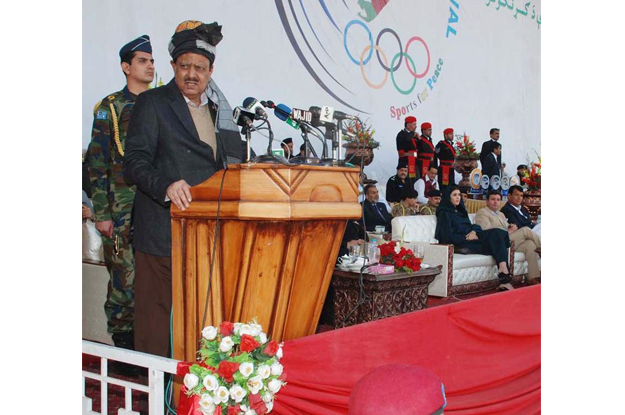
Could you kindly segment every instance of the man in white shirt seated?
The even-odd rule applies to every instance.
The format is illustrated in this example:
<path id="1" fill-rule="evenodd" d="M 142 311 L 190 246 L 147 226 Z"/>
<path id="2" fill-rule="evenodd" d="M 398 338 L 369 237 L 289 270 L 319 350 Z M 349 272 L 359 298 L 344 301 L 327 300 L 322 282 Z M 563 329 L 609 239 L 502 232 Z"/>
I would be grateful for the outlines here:
<path id="1" fill-rule="evenodd" d="M 540 274 L 540 271 L 538 263 L 539 255 L 536 250 L 541 247 L 541 238 L 536 234 L 527 226 L 519 228 L 517 225 L 509 223 L 504 214 L 498 211 L 501 203 L 501 195 L 498 191 L 490 190 L 487 196 L 486 206 L 478 211 L 475 218 L 475 224 L 479 225 L 484 230 L 497 228 L 508 231 L 510 239 L 515 243 L 515 251 L 522 252 L 525 256 L 528 263 L 528 285 L 534 285 L 539 283 L 536 279 Z"/>
<path id="2" fill-rule="evenodd" d="M 527 184 L 523 183 L 521 179 L 524 178 L 528 171 L 528 167 L 526 165 L 522 164 L 518 166 L 517 167 L 517 174 L 513 176 L 512 177 L 510 181 L 510 186 L 515 185 L 523 187 L 524 190 L 527 190 Z"/>
<path id="3" fill-rule="evenodd" d="M 429 200 L 429 192 L 432 190 L 440 190 L 439 185 L 437 180 L 438 174 L 438 167 L 435 165 L 430 165 L 427 174 L 415 183 L 415 189 L 418 193 L 417 202 L 420 204 L 427 204 Z"/>

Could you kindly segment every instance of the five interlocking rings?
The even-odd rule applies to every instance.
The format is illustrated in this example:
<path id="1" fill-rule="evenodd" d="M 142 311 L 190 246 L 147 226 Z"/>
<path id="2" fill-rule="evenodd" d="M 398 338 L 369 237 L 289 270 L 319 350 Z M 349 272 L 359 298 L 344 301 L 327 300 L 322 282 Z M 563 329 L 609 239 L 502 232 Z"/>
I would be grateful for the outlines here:
<path id="1" fill-rule="evenodd" d="M 410 38 L 406 44 L 405 51 L 402 47 L 402 43 L 397 33 L 393 30 L 389 28 L 385 28 L 380 31 L 374 45 L 371 31 L 365 23 L 359 20 L 352 20 L 346 26 L 344 30 L 344 47 L 350 60 L 360 67 L 361 74 L 366 84 L 373 89 L 380 89 L 385 85 L 388 79 L 388 73 L 390 72 L 392 82 L 398 92 L 404 95 L 411 94 L 416 85 L 417 79 L 423 78 L 428 73 L 430 66 L 430 52 L 427 44 L 420 36 L 414 36 Z M 347 35 L 349 28 L 353 25 L 358 25 L 364 28 L 368 34 L 370 44 L 365 47 L 360 56 L 360 60 L 356 60 L 351 54 L 347 46 Z M 378 84 L 373 84 L 366 76 L 364 70 L 364 66 L 368 63 L 372 56 L 374 48 L 379 63 L 386 72 L 382 81 Z M 425 70 L 420 73 L 416 73 L 416 65 L 412 58 L 408 53 L 408 50 L 413 41 L 418 41 L 424 45 L 427 56 L 427 64 Z M 387 56 L 379 46 L 380 38 L 386 33 L 391 33 L 396 39 L 399 46 L 399 51 L 393 58 L 389 68 Z M 397 84 L 394 77 L 394 73 L 401 67 L 401 57 L 405 57 L 406 67 L 414 79 L 411 87 L 406 90 L 401 89 Z"/>

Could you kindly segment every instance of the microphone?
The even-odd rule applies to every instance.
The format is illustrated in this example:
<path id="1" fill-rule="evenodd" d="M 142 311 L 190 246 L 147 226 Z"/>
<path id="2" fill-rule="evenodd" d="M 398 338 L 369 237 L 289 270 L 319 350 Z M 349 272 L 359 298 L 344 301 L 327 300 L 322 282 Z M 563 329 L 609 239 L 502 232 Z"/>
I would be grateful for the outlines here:
<path id="1" fill-rule="evenodd" d="M 267 103 L 268 107 L 274 109 L 274 113 L 279 120 L 285 121 L 289 125 L 295 129 L 300 129 L 300 124 L 296 121 L 291 118 L 291 108 L 284 104 L 280 104 L 276 105 L 270 99 Z"/>
<path id="2" fill-rule="evenodd" d="M 243 102 L 243 107 L 255 113 L 254 119 L 266 119 L 268 114 L 264 111 L 263 106 L 258 100 L 252 97 L 247 97 Z"/>
<path id="3" fill-rule="evenodd" d="M 240 106 L 236 106 L 233 111 L 233 121 L 239 126 L 243 127 L 252 128 L 254 122 L 251 120 L 255 118 L 255 114 L 247 109 Z"/>
<path id="4" fill-rule="evenodd" d="M 340 111 L 336 111 L 331 107 L 326 106 L 322 107 L 310 106 L 309 111 L 313 113 L 313 117 L 318 118 L 323 122 L 332 122 L 333 119 L 340 120 L 348 119 L 349 120 L 357 120 L 358 117 L 351 115 L 345 113 Z"/>

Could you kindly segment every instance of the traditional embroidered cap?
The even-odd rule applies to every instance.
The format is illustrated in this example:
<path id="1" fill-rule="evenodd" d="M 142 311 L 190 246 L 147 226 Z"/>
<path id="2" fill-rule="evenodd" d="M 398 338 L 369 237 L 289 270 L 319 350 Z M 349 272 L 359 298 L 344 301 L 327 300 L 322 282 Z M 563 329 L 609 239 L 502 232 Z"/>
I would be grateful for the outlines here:
<path id="1" fill-rule="evenodd" d="M 417 121 L 416 117 L 412 116 L 409 116 L 405 118 L 405 123 L 416 123 Z"/>
<path id="2" fill-rule="evenodd" d="M 222 26 L 215 22 L 207 25 L 200 21 L 188 20 L 179 24 L 169 43 L 168 50 L 173 60 L 185 53 L 190 52 L 204 55 L 213 63 L 215 59 L 216 51 L 216 46 L 223 38 L 221 31 Z"/>
<path id="3" fill-rule="evenodd" d="M 406 415 L 431 415 L 440 412 L 446 405 L 446 400 L 444 392 L 444 386 L 436 374 L 424 368 L 403 364 L 388 364 L 374 369 L 360 379 L 354 386 L 350 394 L 348 415 L 374 415 L 383 414 Z"/>
<path id="4" fill-rule="evenodd" d="M 131 41 L 126 44 L 120 49 L 119 53 L 120 59 L 129 52 L 141 52 L 152 53 L 152 49 L 149 36 L 147 35 L 143 35 Z"/>
<path id="5" fill-rule="evenodd" d="M 408 165 L 408 161 L 406 157 L 401 157 L 403 158 L 399 158 L 397 167 L 395 168 L 398 170 L 402 168 L 407 168 Z"/>
<path id="6" fill-rule="evenodd" d="M 452 128 L 448 128 L 443 131 L 444 135 L 451 134 L 453 134 L 454 130 Z"/>
<path id="7" fill-rule="evenodd" d="M 427 129 L 431 129 L 432 127 L 431 123 L 427 122 L 423 123 L 422 122 L 421 129 L 423 130 Z"/>

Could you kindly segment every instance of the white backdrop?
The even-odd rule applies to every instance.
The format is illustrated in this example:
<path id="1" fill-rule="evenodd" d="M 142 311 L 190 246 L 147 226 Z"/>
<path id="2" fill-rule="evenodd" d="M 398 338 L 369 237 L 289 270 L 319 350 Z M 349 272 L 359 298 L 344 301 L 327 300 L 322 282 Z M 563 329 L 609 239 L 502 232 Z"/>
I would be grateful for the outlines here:
<path id="1" fill-rule="evenodd" d="M 179 22 L 189 19 L 221 23 L 225 39 L 219 44 L 213 76 L 233 107 L 250 96 L 305 109 L 312 105 L 329 105 L 351 114 L 358 114 L 372 124 L 381 147 L 375 153 L 375 161 L 364 171 L 383 185 L 395 171 L 397 157 L 395 138 L 406 115 L 416 115 L 419 125 L 426 121 L 433 123 L 433 141 L 442 140 L 442 129 L 452 126 L 457 134 L 465 132 L 476 142 L 479 151 L 491 127 L 500 127 L 504 161 L 510 174 L 514 174 L 516 165 L 536 158 L 534 151 L 540 152 L 540 0 L 514 6 L 513 2 L 452 0 L 448 1 L 374 0 L 367 13 L 363 11 L 356 0 L 254 0 L 166 1 L 162 0 L 104 1 L 84 0 L 83 8 L 83 149 L 89 144 L 93 106 L 98 100 L 123 87 L 124 78 L 119 65 L 118 51 L 123 44 L 145 33 L 151 37 L 158 76 L 166 84 L 173 76 L 166 45 Z M 276 139 L 293 136 L 296 150 L 302 142 L 299 132 L 271 117 Z M 389 64 L 396 57 L 393 76 L 383 69 L 374 52 L 368 60 L 366 47 L 376 42 L 381 31 L 378 49 Z M 396 34 L 404 51 L 409 40 L 413 39 L 407 51 L 414 64 L 416 78 L 408 72 L 408 58 L 398 56 L 399 46 Z M 254 135 L 253 148 L 261 155 L 266 147 L 266 138 Z M 363 73 L 371 84 L 380 84 L 386 76 L 386 83 L 378 89 L 367 86 Z M 364 50 L 362 73 L 358 63 Z M 432 80 L 442 60 L 436 81 Z M 319 141 L 313 144 L 320 154 Z M 370 41 L 365 29 L 371 32 Z"/>

